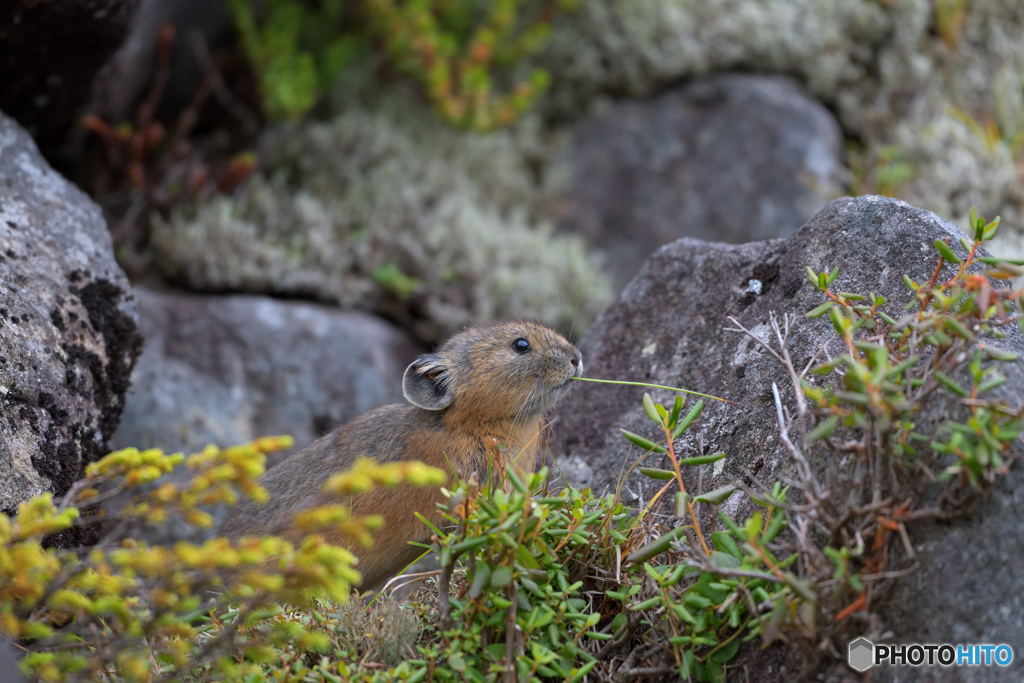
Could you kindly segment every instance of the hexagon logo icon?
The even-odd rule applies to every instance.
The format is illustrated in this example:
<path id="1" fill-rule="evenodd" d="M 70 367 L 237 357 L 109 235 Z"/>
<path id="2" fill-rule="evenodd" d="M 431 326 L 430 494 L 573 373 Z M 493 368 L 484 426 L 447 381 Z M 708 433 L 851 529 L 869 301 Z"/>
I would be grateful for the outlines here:
<path id="1" fill-rule="evenodd" d="M 874 646 L 872 642 L 861 636 L 848 644 L 848 663 L 851 668 L 858 672 L 863 672 L 873 666 L 874 654 Z"/>

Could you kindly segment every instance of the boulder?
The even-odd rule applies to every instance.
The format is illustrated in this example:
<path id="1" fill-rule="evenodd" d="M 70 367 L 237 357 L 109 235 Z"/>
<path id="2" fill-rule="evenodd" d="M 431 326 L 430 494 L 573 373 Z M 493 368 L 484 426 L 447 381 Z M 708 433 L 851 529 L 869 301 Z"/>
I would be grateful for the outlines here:
<path id="1" fill-rule="evenodd" d="M 0 510 L 11 513 L 24 499 L 47 490 L 61 495 L 82 473 L 85 464 L 104 455 L 120 416 L 132 366 L 141 344 L 127 279 L 114 259 L 110 238 L 99 208 L 46 164 L 29 135 L 9 118 L 0 113 Z"/>
<path id="2" fill-rule="evenodd" d="M 728 398 L 732 405 L 707 400 L 704 413 L 683 443 L 684 454 L 727 452 L 721 469 L 702 467 L 703 477 L 690 477 L 687 489 L 708 491 L 747 475 L 766 483 L 789 474 L 788 457 L 780 443 L 771 386 L 777 382 L 787 402 L 793 397 L 784 368 L 744 334 L 728 331 L 730 315 L 761 338 L 767 340 L 769 313 L 795 313 L 789 348 L 797 368 L 803 368 L 826 340 L 838 341 L 827 320 L 802 316 L 821 302 L 821 295 L 806 283 L 805 266 L 820 270 L 839 268 L 835 290 L 885 294 L 895 307 L 911 298 L 901 280 L 904 273 L 920 282 L 928 279 L 936 261 L 932 240 L 962 237 L 956 226 L 903 202 L 873 195 L 832 201 L 789 239 L 734 245 L 683 239 L 659 249 L 579 344 L 590 377 L 644 381 L 679 386 Z M 960 523 L 926 523 L 910 530 L 921 569 L 895 585 L 882 604 L 871 605 L 894 642 L 1024 643 L 1024 583 L 1019 572 L 1008 571 L 1024 553 L 1024 533 L 1012 510 L 1019 509 L 1024 471 L 1018 466 Z M 644 389 L 588 384 L 578 387 L 556 410 L 560 452 L 569 472 L 578 472 L 581 459 L 589 466 L 590 484 L 599 489 L 614 487 L 624 469 L 642 454 L 619 434 L 620 427 L 649 436 L 653 431 L 640 402 Z M 956 408 L 947 394 L 937 393 L 916 421 L 918 431 L 930 434 Z M 1013 405 L 1019 404 L 1024 380 L 1024 360 L 999 365 L 1008 380 L 996 393 Z M 624 495 L 649 500 L 658 483 L 637 474 L 625 480 Z M 1024 336 L 1014 327 L 1000 345 L 1024 355 Z M 733 496 L 725 505 L 729 512 L 743 517 L 742 496 Z M 978 680 L 998 680 L 1001 671 L 977 669 Z M 669 392 L 652 391 L 655 400 L 669 401 Z M 878 672 L 885 679 L 906 670 L 892 669 Z M 988 605 L 998 595 L 998 606 L 978 610 L 977 605 Z"/>
<path id="3" fill-rule="evenodd" d="M 326 306 L 247 295 L 207 296 L 156 292 L 140 288 L 136 291 L 141 329 L 147 342 L 135 368 L 123 418 L 113 440 L 113 447 L 157 447 L 167 451 L 195 451 L 210 443 L 226 446 L 273 434 L 292 434 L 299 449 L 342 423 L 367 410 L 386 403 L 402 401 L 401 378 L 405 367 L 419 352 L 405 335 L 389 324 L 365 314 L 341 311 Z"/>
<path id="4" fill-rule="evenodd" d="M 51 160 L 69 140 L 81 111 L 91 98 L 94 75 L 121 44 L 138 0 L 63 0 L 59 2 L 40 2 L 36 0 L 6 0 L 0 6 L 0 65 L 0 108 L 23 124 Z"/>
<path id="5" fill-rule="evenodd" d="M 840 127 L 830 112 L 788 77 L 724 74 L 694 80 L 649 99 L 619 101 L 576 128 L 564 161 L 570 169 L 570 187 L 562 207 L 561 228 L 586 235 L 592 243 L 609 255 L 607 262 L 622 285 L 626 283 L 655 249 L 682 236 L 733 243 L 789 236 L 825 202 L 835 196 L 842 172 Z"/>

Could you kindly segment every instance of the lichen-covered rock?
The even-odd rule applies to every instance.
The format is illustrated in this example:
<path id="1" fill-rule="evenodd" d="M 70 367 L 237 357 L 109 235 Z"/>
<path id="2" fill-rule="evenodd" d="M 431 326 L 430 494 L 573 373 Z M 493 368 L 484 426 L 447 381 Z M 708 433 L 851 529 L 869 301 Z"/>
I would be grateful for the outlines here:
<path id="1" fill-rule="evenodd" d="M 650 98 L 617 102 L 578 127 L 562 162 L 570 167 L 569 191 L 561 207 L 564 217 L 560 227 L 583 235 L 609 255 L 606 262 L 624 286 L 655 249 L 682 236 L 728 242 L 754 241 L 789 235 L 835 194 L 842 178 L 841 131 L 831 113 L 788 78 L 739 74 L 722 74 L 698 79 Z"/>
<path id="2" fill-rule="evenodd" d="M 134 369 L 123 416 L 111 447 L 157 447 L 167 452 L 200 450 L 206 444 L 230 445 L 269 435 L 290 433 L 299 449 L 328 431 L 373 407 L 402 400 L 401 379 L 405 367 L 419 351 L 404 334 L 385 322 L 361 313 L 341 311 L 320 305 L 277 300 L 259 296 L 203 296 L 135 290 L 141 330 L 145 338 L 144 350 Z"/>
<path id="3" fill-rule="evenodd" d="M 226 290 L 308 296 L 353 308 L 373 311 L 397 321 L 425 341 L 437 341 L 468 321 L 501 317 L 532 317 L 569 331 L 584 329 L 608 299 L 609 287 L 579 238 L 555 235 L 538 213 L 538 188 L 530 168 L 531 149 L 539 155 L 541 143 L 535 122 L 527 121 L 510 130 L 485 135 L 463 133 L 452 129 L 401 91 L 374 98 L 372 105 L 353 101 L 332 121 L 288 129 L 267 141 L 260 158 L 267 171 L 251 179 L 232 197 L 224 197 L 178 213 L 155 230 L 154 242 L 159 262 L 171 278 L 200 290 Z"/>
<path id="4" fill-rule="evenodd" d="M 796 368 L 803 369 L 824 343 L 833 344 L 828 353 L 841 351 L 842 343 L 825 319 L 807 319 L 803 314 L 821 303 L 821 294 L 806 283 L 805 267 L 840 270 L 837 290 L 884 294 L 895 312 L 910 296 L 902 282 L 903 273 L 920 282 L 928 281 L 935 264 L 934 240 L 962 237 L 956 226 L 898 200 L 869 196 L 832 201 L 789 239 L 734 245 L 683 239 L 659 249 L 579 344 L 590 376 L 651 382 L 684 387 L 724 397 L 735 403 L 724 404 L 709 400 L 693 434 L 685 438 L 687 456 L 697 449 L 728 454 L 722 468 L 689 478 L 688 491 L 708 491 L 748 475 L 763 482 L 787 476 L 789 457 L 781 446 L 771 387 L 776 382 L 788 398 L 793 397 L 784 367 L 745 335 L 727 330 L 730 315 L 763 339 L 769 339 L 769 313 L 796 315 L 788 345 Z M 871 603 L 899 642 L 1021 642 L 1024 638 L 1023 575 L 1004 569 L 1018 562 L 1024 543 L 1024 532 L 1014 513 L 1024 484 L 1024 469 L 1015 466 L 963 525 L 933 524 L 912 534 L 920 570 L 884 599 Z M 578 387 L 555 411 L 562 455 L 575 473 L 581 458 L 590 466 L 590 484 L 599 490 L 615 486 L 622 472 L 642 454 L 619 433 L 620 428 L 650 435 L 652 427 L 641 404 L 643 389 L 587 384 Z M 1020 356 L 1016 361 L 999 364 L 1007 382 L 991 395 L 1019 406 L 1024 379 L 1024 333 L 1011 326 L 1000 345 Z M 923 434 L 937 434 L 942 423 L 964 409 L 952 395 L 936 392 L 914 422 Z M 636 473 L 624 482 L 623 495 L 649 500 L 658 483 Z M 742 515 L 743 497 L 735 496 L 722 505 L 732 514 Z M 993 595 L 1003 596 L 999 608 L 977 610 Z M 979 550 L 976 539 L 999 539 Z M 798 672 L 791 670 L 777 678 L 793 678 Z M 656 400 L 671 396 L 654 390 Z"/>
<path id="5" fill-rule="evenodd" d="M 138 0 L 62 0 L 58 2 L 40 2 L 36 0 L 5 0 L 0 6 L 0 65 L 0 109 L 17 119 L 32 135 L 40 147 L 52 158 L 69 140 L 76 127 L 76 122 L 90 98 L 94 75 L 121 43 Z"/>
<path id="6" fill-rule="evenodd" d="M 111 242 L 100 210 L 83 194 L 46 165 L 28 134 L 9 118 L 0 113 L 0 509 L 11 513 L 19 502 L 47 490 L 62 494 L 82 473 L 83 465 L 105 454 L 108 441 L 116 427 L 140 341 L 127 281 L 113 257 Z"/>
<path id="7" fill-rule="evenodd" d="M 555 79 L 544 105 L 565 116 L 574 114 L 605 94 L 647 96 L 683 79 L 729 70 L 791 75 L 835 112 L 847 136 L 863 142 L 862 159 L 855 167 L 854 188 L 880 188 L 960 222 L 974 204 L 986 215 L 1003 214 L 1004 226 L 1024 230 L 1024 214 L 1014 166 L 1024 122 L 1024 41 L 1019 40 L 1024 20 L 1024 4 L 1013 0 L 975 0 L 965 3 L 938 3 L 925 0 L 880 3 L 875 0 L 721 0 L 714 2 L 689 2 L 685 0 L 592 0 L 557 28 L 544 61 Z"/>

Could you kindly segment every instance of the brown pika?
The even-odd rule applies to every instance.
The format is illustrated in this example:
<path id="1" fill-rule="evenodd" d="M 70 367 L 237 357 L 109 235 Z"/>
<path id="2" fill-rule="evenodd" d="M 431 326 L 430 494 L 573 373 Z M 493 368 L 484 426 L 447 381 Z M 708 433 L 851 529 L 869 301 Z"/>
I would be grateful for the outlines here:
<path id="1" fill-rule="evenodd" d="M 369 456 L 380 462 L 415 460 L 443 469 L 452 476 L 463 477 L 486 469 L 487 459 L 497 453 L 518 473 L 533 472 L 542 443 L 543 414 L 565 393 L 573 377 L 581 376 L 583 367 L 580 352 L 556 331 L 534 322 L 500 322 L 471 326 L 448 340 L 437 352 L 420 356 L 407 367 L 403 379 L 403 394 L 409 404 L 393 404 L 374 409 L 331 432 L 269 470 L 261 482 L 271 498 L 265 503 L 246 501 L 233 507 L 220 532 L 229 537 L 276 534 L 298 543 L 302 534 L 289 523 L 301 509 L 337 502 L 320 493 L 322 485 L 332 475 L 349 468 L 359 456 Z M 426 541 L 430 530 L 413 515 L 418 512 L 436 524 L 441 520 L 435 504 L 443 499 L 438 488 L 403 485 L 393 489 L 378 489 L 350 498 L 355 515 L 380 514 L 385 518 L 371 548 L 356 548 L 339 534 L 324 534 L 329 542 L 348 547 L 359 557 L 364 589 L 375 587 L 415 559 L 420 551 L 408 541 Z"/>

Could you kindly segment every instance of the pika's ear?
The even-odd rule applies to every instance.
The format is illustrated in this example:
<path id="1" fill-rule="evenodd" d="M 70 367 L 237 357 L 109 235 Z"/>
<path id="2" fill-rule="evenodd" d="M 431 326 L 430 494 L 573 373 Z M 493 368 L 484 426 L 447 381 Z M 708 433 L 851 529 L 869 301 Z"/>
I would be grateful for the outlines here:
<path id="1" fill-rule="evenodd" d="M 406 369 L 403 378 L 403 394 L 407 401 L 422 409 L 433 411 L 440 411 L 449 406 L 453 399 L 453 394 L 449 386 L 450 377 L 447 366 L 442 358 L 434 354 L 424 354 L 411 363 Z"/>

